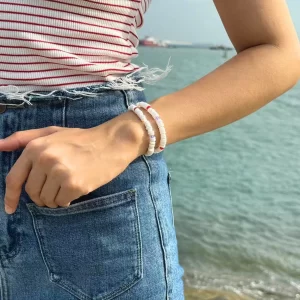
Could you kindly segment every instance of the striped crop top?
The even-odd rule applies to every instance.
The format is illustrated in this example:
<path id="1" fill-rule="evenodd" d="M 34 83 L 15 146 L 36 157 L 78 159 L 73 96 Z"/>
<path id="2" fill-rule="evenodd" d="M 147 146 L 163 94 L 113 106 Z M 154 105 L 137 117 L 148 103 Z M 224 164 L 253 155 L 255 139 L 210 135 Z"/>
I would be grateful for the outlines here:
<path id="1" fill-rule="evenodd" d="M 50 91 L 63 88 L 74 88 L 102 83 L 115 80 L 140 68 L 130 61 L 138 55 L 137 48 L 139 42 L 136 29 L 142 26 L 144 14 L 152 0 L 8 0 L 0 1 L 0 94 L 3 88 L 13 85 L 19 92 L 30 91 Z"/>

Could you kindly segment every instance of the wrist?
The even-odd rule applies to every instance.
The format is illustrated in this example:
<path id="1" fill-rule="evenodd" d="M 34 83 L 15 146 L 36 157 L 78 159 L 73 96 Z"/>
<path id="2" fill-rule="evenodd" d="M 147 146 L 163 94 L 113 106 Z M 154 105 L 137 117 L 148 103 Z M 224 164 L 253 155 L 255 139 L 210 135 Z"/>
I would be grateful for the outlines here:
<path id="1" fill-rule="evenodd" d="M 107 122 L 107 131 L 109 135 L 111 135 L 116 144 L 116 147 L 119 147 L 120 151 L 122 151 L 128 155 L 130 160 L 132 161 L 138 157 L 146 153 L 149 145 L 149 136 L 145 127 L 142 121 L 136 116 L 134 112 L 129 111 Z M 145 115 L 151 124 L 157 138 L 155 148 L 158 147 L 160 139 L 159 140 L 160 134 L 158 128 L 155 121 L 152 117 L 147 111 L 143 110 Z"/>

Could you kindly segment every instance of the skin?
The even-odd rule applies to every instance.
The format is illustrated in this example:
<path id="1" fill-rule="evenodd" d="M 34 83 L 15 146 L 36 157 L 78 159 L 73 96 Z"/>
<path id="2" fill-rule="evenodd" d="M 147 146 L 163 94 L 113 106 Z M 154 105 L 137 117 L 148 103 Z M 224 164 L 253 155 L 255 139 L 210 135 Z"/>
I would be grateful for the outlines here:
<path id="1" fill-rule="evenodd" d="M 174 93 L 158 98 L 150 104 L 159 113 L 165 125 L 168 139 L 168 145 L 219 128 L 236 121 L 256 111 L 294 86 L 300 78 L 300 50 L 299 41 L 286 4 L 285 0 L 214 0 L 215 5 L 231 40 L 238 54 L 215 70 L 187 87 Z M 22 186 L 25 182 L 25 191 L 37 205 L 55 208 L 59 206 L 66 207 L 74 200 L 109 182 L 126 169 L 133 160 L 147 152 L 149 139 L 143 124 L 133 112 L 129 111 L 105 123 L 89 129 L 52 127 L 17 132 L 0 141 L 0 151 L 13 151 L 19 148 L 24 148 L 23 152 L 6 177 L 5 211 L 12 214 L 17 208 Z M 153 119 L 145 112 L 158 137 L 159 133 Z M 104 170 L 100 175 L 98 170 Z"/>

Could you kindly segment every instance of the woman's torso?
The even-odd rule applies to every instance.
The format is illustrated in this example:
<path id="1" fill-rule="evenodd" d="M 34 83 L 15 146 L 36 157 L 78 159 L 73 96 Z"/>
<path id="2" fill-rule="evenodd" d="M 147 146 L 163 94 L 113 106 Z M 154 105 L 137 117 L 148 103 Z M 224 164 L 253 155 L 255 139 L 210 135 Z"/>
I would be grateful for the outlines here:
<path id="1" fill-rule="evenodd" d="M 17 88 L 19 92 L 34 91 L 50 91 L 63 88 L 73 88 L 101 83 L 112 80 L 137 70 L 139 67 L 130 61 L 137 56 L 138 37 L 136 29 L 142 26 L 144 14 L 152 0 L 83 0 L 79 1 L 71 0 L 7 0 L 0 3 L 0 43 L 1 49 L 0 74 L 0 89 L 12 85 Z"/>

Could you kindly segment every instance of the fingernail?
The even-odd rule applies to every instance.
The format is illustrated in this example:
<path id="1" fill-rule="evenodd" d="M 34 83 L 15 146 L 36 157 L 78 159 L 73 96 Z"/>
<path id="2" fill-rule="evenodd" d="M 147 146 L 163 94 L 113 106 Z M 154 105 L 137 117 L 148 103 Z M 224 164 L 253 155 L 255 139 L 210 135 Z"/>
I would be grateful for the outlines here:
<path id="1" fill-rule="evenodd" d="M 6 205 L 5 206 L 5 210 L 7 214 L 12 214 L 14 211 L 10 206 Z"/>

